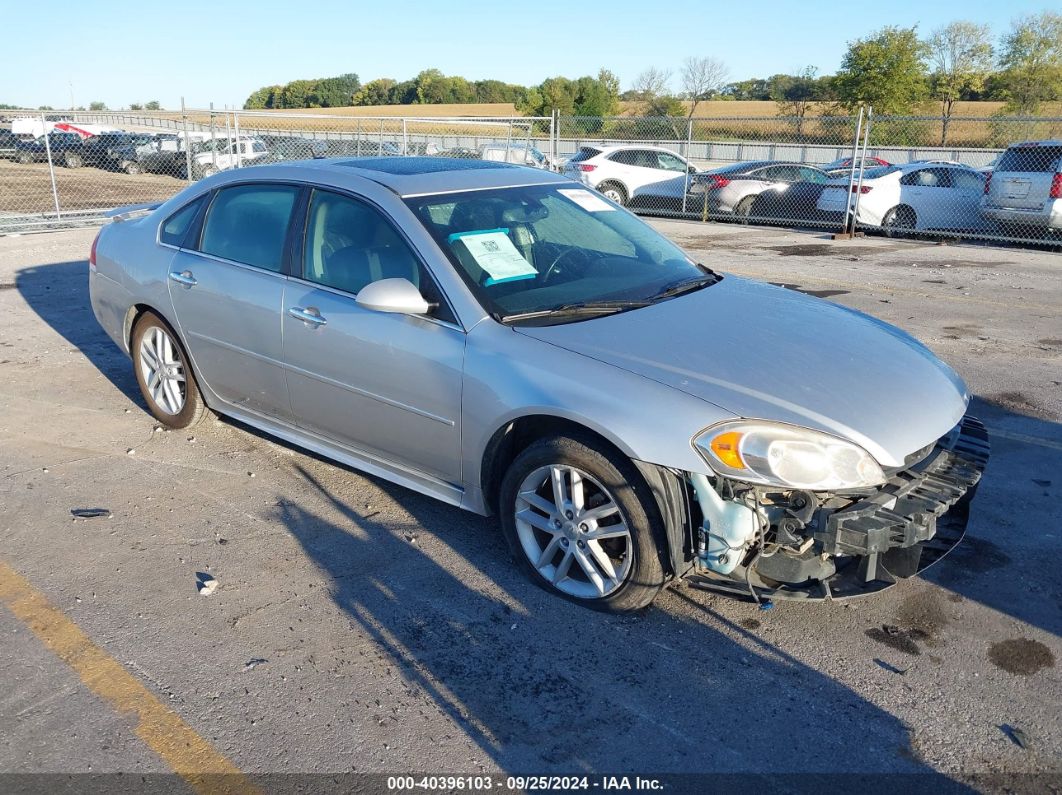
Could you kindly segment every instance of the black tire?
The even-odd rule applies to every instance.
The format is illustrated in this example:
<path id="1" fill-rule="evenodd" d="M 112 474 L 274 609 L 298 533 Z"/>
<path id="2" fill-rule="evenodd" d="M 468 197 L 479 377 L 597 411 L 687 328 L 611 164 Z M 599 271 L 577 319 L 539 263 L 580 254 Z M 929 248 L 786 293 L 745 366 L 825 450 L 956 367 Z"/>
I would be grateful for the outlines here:
<path id="1" fill-rule="evenodd" d="M 917 223 L 917 217 L 913 208 L 905 205 L 898 205 L 887 212 L 883 218 L 881 227 L 885 235 L 891 238 L 903 237 L 911 234 L 915 231 Z"/>
<path id="2" fill-rule="evenodd" d="M 83 160 L 80 154 L 67 151 L 69 152 L 64 153 L 64 165 L 69 168 L 79 168 L 83 166 Z"/>
<path id="3" fill-rule="evenodd" d="M 206 407 L 196 383 L 187 355 L 177 335 L 168 324 L 153 312 L 147 311 L 137 321 L 133 330 L 130 347 L 136 379 L 142 395 L 152 415 L 165 426 L 176 429 L 189 427 L 199 422 L 206 413 Z M 142 346 L 145 338 L 160 332 L 167 338 L 172 346 L 172 352 L 183 376 L 183 382 L 174 386 L 182 398 L 179 410 L 173 411 L 166 407 L 165 389 L 161 398 L 155 396 L 148 382 L 149 375 L 146 371 L 150 366 L 143 357 Z"/>
<path id="4" fill-rule="evenodd" d="M 25 165 L 33 163 L 34 160 L 33 155 L 27 152 L 19 152 L 16 156 L 16 161 L 20 164 Z"/>
<path id="5" fill-rule="evenodd" d="M 752 211 L 753 205 L 757 197 L 757 195 L 743 197 L 735 207 L 734 212 L 735 217 L 741 224 L 748 224 Z"/>
<path id="6" fill-rule="evenodd" d="M 652 493 L 630 459 L 591 438 L 553 436 L 534 442 L 515 458 L 501 482 L 498 505 L 502 529 L 515 559 L 532 581 L 552 593 L 579 604 L 606 612 L 624 612 L 641 609 L 650 604 L 665 584 L 666 545 L 659 510 Z M 537 474 L 554 466 L 579 470 L 586 499 L 583 508 L 592 527 L 608 530 L 618 526 L 605 527 L 605 522 L 626 523 L 627 537 L 592 541 L 593 534 L 585 535 L 587 545 L 595 542 L 596 552 L 591 552 L 580 537 L 589 525 L 580 522 L 580 513 L 568 514 L 564 530 L 554 527 L 541 508 L 538 515 L 551 528 L 548 532 L 517 520 L 517 511 L 532 511 L 520 494 L 520 489 L 537 480 Z M 541 553 L 538 563 L 545 559 L 554 538 L 559 543 L 545 567 L 558 572 L 570 552 L 576 555 L 569 561 L 568 576 L 559 578 L 568 589 L 583 588 L 586 593 L 572 593 L 553 583 L 529 557 Z M 582 567 L 585 561 L 600 577 L 605 570 L 593 560 L 603 552 L 613 573 L 608 582 L 617 583 L 603 595 L 594 595 L 594 585 Z M 595 507 L 610 503 L 619 510 L 600 524 L 588 518 Z M 548 478 L 540 486 L 546 493 L 553 493 Z M 570 480 L 565 488 L 573 492 Z M 584 551 L 576 553 L 575 544 Z"/>
<path id="7" fill-rule="evenodd" d="M 607 181 L 597 186 L 597 191 L 614 202 L 625 207 L 629 200 L 628 194 L 625 188 L 621 184 L 611 181 Z"/>
<path id="8" fill-rule="evenodd" d="M 126 174 L 133 175 L 139 175 L 143 173 L 143 169 L 139 163 L 135 161 L 127 161 L 122 164 L 122 169 Z"/>

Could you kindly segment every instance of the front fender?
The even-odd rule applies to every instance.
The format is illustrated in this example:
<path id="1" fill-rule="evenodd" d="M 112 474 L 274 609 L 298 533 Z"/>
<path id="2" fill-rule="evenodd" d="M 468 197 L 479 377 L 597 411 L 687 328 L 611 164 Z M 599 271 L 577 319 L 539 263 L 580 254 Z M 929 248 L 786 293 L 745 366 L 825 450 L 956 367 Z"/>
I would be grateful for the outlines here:
<path id="1" fill-rule="evenodd" d="M 488 320 L 470 331 L 466 351 L 462 413 L 462 467 L 465 489 L 478 495 L 484 452 L 497 431 L 513 421 L 531 415 L 553 416 L 586 427 L 610 442 L 631 459 L 685 471 L 714 474 L 692 445 L 692 438 L 705 427 L 735 415 L 715 405 L 652 380 L 518 333 Z"/>

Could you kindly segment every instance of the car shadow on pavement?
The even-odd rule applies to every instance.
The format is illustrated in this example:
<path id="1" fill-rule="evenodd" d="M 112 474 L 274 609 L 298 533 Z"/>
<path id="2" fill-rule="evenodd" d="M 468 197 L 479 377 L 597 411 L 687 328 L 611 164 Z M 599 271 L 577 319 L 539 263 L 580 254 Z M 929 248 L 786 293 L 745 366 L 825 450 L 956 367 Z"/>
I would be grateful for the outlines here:
<path id="1" fill-rule="evenodd" d="M 322 572 L 330 576 L 332 599 L 392 660 L 421 701 L 424 694 L 502 770 L 527 774 L 736 773 L 748 775 L 733 783 L 774 788 L 839 790 L 854 779 L 822 778 L 822 774 L 859 774 L 881 785 L 885 774 L 907 773 L 917 789 L 966 791 L 964 787 L 920 763 L 909 748 L 908 730 L 898 719 L 767 642 L 743 632 L 733 633 L 657 608 L 621 616 L 605 615 L 567 602 L 534 586 L 519 573 L 494 523 L 373 478 L 373 482 L 411 514 L 408 530 L 391 519 L 385 524 L 321 484 L 308 465 L 295 468 L 319 496 L 327 518 L 294 501 L 280 500 L 275 514 Z M 668 791 L 704 791 L 705 780 L 678 780 Z M 470 575 L 460 579 L 453 570 L 466 569 Z"/>
<path id="2" fill-rule="evenodd" d="M 146 408 L 138 388 L 130 361 L 101 328 L 94 316 L 88 297 L 88 260 L 79 260 L 55 263 L 21 269 L 15 275 L 15 287 L 31 309 L 55 331 L 76 348 L 129 399 Z"/>

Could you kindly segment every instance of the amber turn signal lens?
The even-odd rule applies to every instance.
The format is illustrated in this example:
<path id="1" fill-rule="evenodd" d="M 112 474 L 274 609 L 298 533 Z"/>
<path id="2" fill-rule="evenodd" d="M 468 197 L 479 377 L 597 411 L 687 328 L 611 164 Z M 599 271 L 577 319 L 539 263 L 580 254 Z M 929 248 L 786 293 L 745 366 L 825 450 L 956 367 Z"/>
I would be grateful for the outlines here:
<path id="1" fill-rule="evenodd" d="M 747 468 L 739 452 L 739 446 L 742 436 L 740 432 L 730 431 L 721 434 L 712 439 L 710 446 L 712 451 L 721 462 L 734 469 L 739 470 Z"/>

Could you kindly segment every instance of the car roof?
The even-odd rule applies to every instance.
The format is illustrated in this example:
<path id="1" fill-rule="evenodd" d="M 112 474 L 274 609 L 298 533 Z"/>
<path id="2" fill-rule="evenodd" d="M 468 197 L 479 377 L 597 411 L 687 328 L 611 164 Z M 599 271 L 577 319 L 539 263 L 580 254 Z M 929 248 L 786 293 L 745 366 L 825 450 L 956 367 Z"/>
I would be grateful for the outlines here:
<path id="1" fill-rule="evenodd" d="M 230 174 L 264 174 L 270 169 L 290 169 L 327 172 L 331 182 L 341 183 L 346 176 L 356 176 L 378 183 L 402 197 L 495 188 L 570 182 L 566 177 L 545 170 L 496 161 L 440 157 L 348 157 L 300 161 L 226 172 Z"/>
<path id="2" fill-rule="evenodd" d="M 623 150 L 647 150 L 667 152 L 671 154 L 680 154 L 673 150 L 662 146 L 633 144 L 611 145 L 583 144 L 581 148 L 591 148 L 599 150 L 603 153 L 608 153 Z"/>
<path id="3" fill-rule="evenodd" d="M 1028 141 L 1012 143 L 1006 148 L 1019 148 L 1026 147 L 1030 148 L 1037 147 L 1049 147 L 1062 146 L 1062 140 L 1054 139 L 1047 139 L 1049 140 Z"/>

